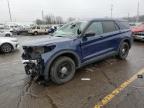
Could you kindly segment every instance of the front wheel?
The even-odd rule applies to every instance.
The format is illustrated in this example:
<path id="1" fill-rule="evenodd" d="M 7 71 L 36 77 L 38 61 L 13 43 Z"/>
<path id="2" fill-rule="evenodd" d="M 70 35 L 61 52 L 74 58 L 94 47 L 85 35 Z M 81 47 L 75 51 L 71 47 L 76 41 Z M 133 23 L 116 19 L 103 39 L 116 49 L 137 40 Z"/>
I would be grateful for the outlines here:
<path id="1" fill-rule="evenodd" d="M 35 30 L 34 35 L 38 35 L 38 32 L 36 31 Z"/>
<path id="2" fill-rule="evenodd" d="M 75 73 L 75 64 L 73 60 L 71 58 L 63 56 L 64 57 L 61 57 L 57 59 L 56 59 L 52 65 L 50 72 L 51 79 L 54 83 L 58 84 L 62 84 L 71 80 L 73 77 Z"/>
<path id="3" fill-rule="evenodd" d="M 118 58 L 124 60 L 122 59 L 126 59 L 128 55 L 130 47 L 128 43 L 127 42 L 123 42 L 120 47 L 119 50 L 118 54 Z"/>
<path id="4" fill-rule="evenodd" d="M 6 44 L 1 45 L 1 51 L 4 53 L 8 53 L 12 52 L 12 48 L 13 49 L 11 45 L 8 43 L 4 43 Z"/>
<path id="5" fill-rule="evenodd" d="M 9 34 L 4 35 L 7 37 L 8 37 L 12 36 Z"/>

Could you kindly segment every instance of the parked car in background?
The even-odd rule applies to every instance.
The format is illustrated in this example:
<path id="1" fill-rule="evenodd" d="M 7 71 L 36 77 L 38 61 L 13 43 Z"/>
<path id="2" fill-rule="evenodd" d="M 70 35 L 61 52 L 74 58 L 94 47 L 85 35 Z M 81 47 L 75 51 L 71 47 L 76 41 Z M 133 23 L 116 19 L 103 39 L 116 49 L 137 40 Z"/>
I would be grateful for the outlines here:
<path id="1" fill-rule="evenodd" d="M 143 23 L 139 25 L 134 27 L 131 29 L 133 34 L 134 39 L 139 40 L 143 40 L 144 42 L 144 23 Z"/>
<path id="2" fill-rule="evenodd" d="M 24 34 L 28 34 L 28 30 L 30 29 L 20 26 L 22 27 L 16 28 L 18 29 L 13 30 L 13 34 L 19 35 Z"/>
<path id="3" fill-rule="evenodd" d="M 12 31 L 11 33 L 10 29 L 8 29 L 2 28 L 4 29 L 0 29 L 0 36 L 10 37 L 13 36 Z"/>
<path id="4" fill-rule="evenodd" d="M 127 56 L 131 47 L 132 41 L 132 33 L 129 27 L 129 26 L 128 22 L 122 20 L 102 19 L 94 19 L 94 20 L 70 22 L 70 23 L 64 25 L 53 34 L 53 36 L 48 37 L 25 43 L 23 46 L 24 53 L 22 55 L 23 62 L 25 65 L 25 70 L 27 75 L 44 77 L 45 81 L 51 80 L 55 83 L 60 84 L 62 84 L 72 79 L 75 73 L 76 69 L 77 69 L 83 66 L 94 62 L 105 58 L 111 56 L 115 55 L 116 56 L 120 59 L 126 59 Z"/>
<path id="5" fill-rule="evenodd" d="M 35 26 L 31 27 L 28 31 L 28 33 L 33 35 L 44 34 L 48 34 L 48 28 L 43 26 Z"/>
<path id="6" fill-rule="evenodd" d="M 48 31 L 49 35 L 50 34 L 54 33 L 57 29 L 59 27 L 55 26 L 51 26 Z"/>
<path id="7" fill-rule="evenodd" d="M 132 22 L 130 23 L 129 24 L 131 28 L 141 25 L 140 24 L 142 23 L 138 22 Z"/>
<path id="8" fill-rule="evenodd" d="M 19 46 L 18 39 L 9 37 L 0 37 L 0 51 L 4 53 L 9 53 L 17 49 L 18 49 Z"/>

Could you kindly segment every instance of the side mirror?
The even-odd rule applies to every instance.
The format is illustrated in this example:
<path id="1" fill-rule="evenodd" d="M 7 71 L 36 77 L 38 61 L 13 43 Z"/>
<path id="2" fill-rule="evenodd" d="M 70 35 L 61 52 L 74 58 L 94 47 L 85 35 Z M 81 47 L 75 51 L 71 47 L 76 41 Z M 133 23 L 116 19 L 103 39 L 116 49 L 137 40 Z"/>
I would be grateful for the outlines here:
<path id="1" fill-rule="evenodd" d="M 85 33 L 85 35 L 83 36 L 88 37 L 95 36 L 97 34 L 95 33 Z"/>

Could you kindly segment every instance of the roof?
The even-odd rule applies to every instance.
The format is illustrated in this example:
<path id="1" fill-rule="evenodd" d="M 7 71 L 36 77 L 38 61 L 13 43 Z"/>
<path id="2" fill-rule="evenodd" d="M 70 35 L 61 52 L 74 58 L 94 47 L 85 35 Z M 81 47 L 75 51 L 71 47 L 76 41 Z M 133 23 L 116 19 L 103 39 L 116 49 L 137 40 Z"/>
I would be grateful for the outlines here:
<path id="1" fill-rule="evenodd" d="M 118 19 L 106 18 L 96 18 L 94 19 L 89 20 L 92 21 L 96 21 L 100 20 L 107 21 L 127 21 L 122 19 Z"/>

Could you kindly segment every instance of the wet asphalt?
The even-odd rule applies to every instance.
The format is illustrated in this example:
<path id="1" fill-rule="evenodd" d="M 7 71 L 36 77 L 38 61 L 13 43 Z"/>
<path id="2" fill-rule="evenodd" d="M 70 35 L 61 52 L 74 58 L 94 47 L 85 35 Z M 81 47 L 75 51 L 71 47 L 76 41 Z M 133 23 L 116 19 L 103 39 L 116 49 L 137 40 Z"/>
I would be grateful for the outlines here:
<path id="1" fill-rule="evenodd" d="M 10 54 L 0 54 L 0 108 L 94 108 L 95 105 L 106 96 L 118 87 L 122 83 L 130 78 L 141 69 L 144 68 L 144 42 L 135 41 L 133 45 L 128 56 L 127 60 L 119 60 L 114 57 L 109 58 L 93 64 L 86 66 L 81 69 L 77 70 L 76 74 L 72 81 L 62 85 L 58 85 L 51 83 L 47 86 L 42 85 L 29 78 L 25 73 L 23 65 L 21 61 L 21 56 L 22 50 L 21 46 L 19 51 L 16 51 Z M 127 87 L 110 101 L 110 102 L 106 104 L 103 108 L 144 108 L 144 78 L 138 78 Z M 21 45 L 22 44 L 30 40 L 33 40 L 37 38 L 41 38 L 46 36 L 17 36 L 18 39 Z M 91 80 L 82 80 L 82 78 L 87 78 Z"/>

